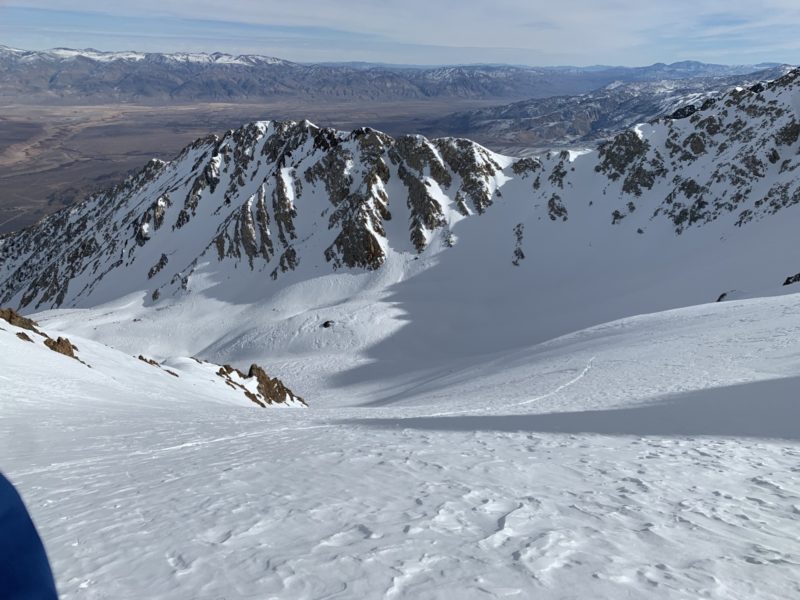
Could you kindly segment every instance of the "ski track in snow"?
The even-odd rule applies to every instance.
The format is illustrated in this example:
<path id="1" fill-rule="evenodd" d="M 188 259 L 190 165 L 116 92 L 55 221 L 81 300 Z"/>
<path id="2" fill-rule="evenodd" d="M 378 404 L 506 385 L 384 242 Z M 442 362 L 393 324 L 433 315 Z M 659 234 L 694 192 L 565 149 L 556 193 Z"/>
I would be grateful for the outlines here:
<path id="1" fill-rule="evenodd" d="M 559 386 L 547 393 L 524 401 L 513 403 L 507 407 L 512 408 L 529 405 L 555 396 L 566 389 L 574 385 L 583 379 L 589 372 L 596 357 L 591 357 L 583 370 L 574 378 Z M 485 412 L 486 408 L 477 408 L 473 409 L 468 409 L 446 412 L 442 412 L 434 413 L 428 416 L 434 417 L 449 416 L 464 414 L 479 413 Z"/>
<path id="2" fill-rule="evenodd" d="M 791 376 L 800 372 L 800 295 L 635 317 L 573 334 L 471 369 L 469 379 L 461 373 L 405 403 L 378 407 L 325 405 L 325 398 L 309 398 L 312 408 L 263 410 L 165 397 L 134 387 L 120 370 L 113 403 L 83 381 L 100 371 L 76 364 L 56 389 L 42 376 L 0 385 L 2 468 L 23 493 L 50 553 L 61 594 L 65 599 L 426 598 L 650 598 L 785 599 L 799 596 L 800 442 Z M 752 430 L 761 422 L 775 429 Z M 82 353 L 93 347 L 80 340 Z"/>

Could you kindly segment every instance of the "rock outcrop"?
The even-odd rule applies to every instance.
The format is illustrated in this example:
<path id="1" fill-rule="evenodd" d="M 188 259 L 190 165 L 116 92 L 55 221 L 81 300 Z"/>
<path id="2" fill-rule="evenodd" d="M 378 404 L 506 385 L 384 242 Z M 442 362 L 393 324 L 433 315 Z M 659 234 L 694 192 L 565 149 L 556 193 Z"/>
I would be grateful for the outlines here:
<path id="1" fill-rule="evenodd" d="M 307 407 L 306 402 L 300 397 L 296 395 L 277 378 L 270 378 L 261 366 L 252 364 L 247 374 L 229 365 L 223 365 L 216 374 L 223 378 L 230 387 L 242 390 L 245 396 L 254 403 L 262 407 L 274 404 L 299 404 Z"/>

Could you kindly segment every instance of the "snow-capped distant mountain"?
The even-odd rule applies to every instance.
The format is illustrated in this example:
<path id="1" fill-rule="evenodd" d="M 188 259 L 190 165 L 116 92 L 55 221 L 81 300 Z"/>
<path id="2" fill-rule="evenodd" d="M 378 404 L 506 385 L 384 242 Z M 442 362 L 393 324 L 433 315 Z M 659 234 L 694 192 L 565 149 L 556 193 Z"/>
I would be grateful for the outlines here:
<path id="1" fill-rule="evenodd" d="M 254 55 L 232 55 L 224 53 L 148 53 L 131 51 L 125 52 L 105 52 L 92 49 L 79 50 L 67 48 L 59 48 L 43 51 L 28 51 L 0 46 L 0 56 L 12 57 L 21 62 L 74 61 L 83 59 L 100 63 L 123 62 L 137 62 L 141 61 L 230 65 L 253 66 L 262 65 L 291 64 L 287 61 L 273 57 Z"/>
<path id="2" fill-rule="evenodd" d="M 686 118 L 667 119 L 622 133 L 591 153 L 560 152 L 523 160 L 500 156 L 468 140 L 389 136 L 366 128 L 347 134 L 298 122 L 250 124 L 223 137 L 199 139 L 170 163 L 155 161 L 119 186 L 54 215 L 30 229 L 0 239 L 0 302 L 32 312 L 50 308 L 116 306 L 95 320 L 78 311 L 66 318 L 80 333 L 155 356 L 198 355 L 220 362 L 278 361 L 278 374 L 291 382 L 292 369 L 319 361 L 319 385 L 351 355 L 354 370 L 367 356 L 391 371 L 428 363 L 441 353 L 475 356 L 540 341 L 590 325 L 634 314 L 730 298 L 789 290 L 800 265 L 794 243 L 800 186 L 797 177 L 800 122 L 796 111 L 799 70 L 763 87 L 734 89 Z"/>
<path id="3" fill-rule="evenodd" d="M 505 100 L 583 93 L 617 81 L 647 81 L 742 74 L 754 71 L 754 67 L 693 63 L 633 68 L 613 67 L 598 69 L 525 67 L 501 65 L 479 65 L 428 67 L 412 67 L 385 65 L 300 64 L 271 57 L 217 53 L 180 53 L 106 52 L 60 48 L 46 51 L 26 51 L 0 46 L 0 97 L 25 97 L 27 103 L 37 99 L 55 101 L 94 101 L 239 100 L 273 98 L 344 98 L 390 100 L 444 98 L 492 99 Z"/>
<path id="4" fill-rule="evenodd" d="M 734 85 L 749 86 L 764 81 L 776 79 L 792 70 L 787 66 L 780 66 L 748 74 L 722 77 L 699 76 L 694 78 L 626 83 L 617 81 L 597 90 L 581 95 L 533 99 L 502 106 L 459 112 L 430 122 L 424 130 L 434 133 L 441 132 L 477 138 L 494 147 L 554 148 L 578 144 L 593 144 L 638 123 L 645 122 L 688 106 L 701 106 L 706 99 L 718 97 Z"/>

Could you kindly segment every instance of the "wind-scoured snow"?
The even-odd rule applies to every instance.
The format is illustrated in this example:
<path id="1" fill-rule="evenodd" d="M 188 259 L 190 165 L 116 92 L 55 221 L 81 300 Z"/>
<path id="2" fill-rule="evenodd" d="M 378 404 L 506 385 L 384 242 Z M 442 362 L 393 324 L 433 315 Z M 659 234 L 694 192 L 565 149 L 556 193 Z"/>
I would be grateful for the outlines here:
<path id="1" fill-rule="evenodd" d="M 309 410 L 267 411 L 166 395 L 153 388 L 126 385 L 136 373 L 120 370 L 117 384 L 95 385 L 96 371 L 57 354 L 44 355 L 0 330 L 4 367 L 1 378 L 3 469 L 23 493 L 45 541 L 63 598 L 488 598 L 529 597 L 783 599 L 799 594 L 800 543 L 795 534 L 800 502 L 797 376 L 800 371 L 800 295 L 714 304 L 618 321 L 429 376 L 408 374 L 417 383 L 393 401 L 354 407 L 343 397 L 329 410 L 323 397 Z M 80 340 L 81 353 L 99 365 L 110 350 Z M 50 373 L 57 368 L 64 378 L 54 387 Z M 26 373 L 25 380 L 11 380 L 10 373 Z"/>

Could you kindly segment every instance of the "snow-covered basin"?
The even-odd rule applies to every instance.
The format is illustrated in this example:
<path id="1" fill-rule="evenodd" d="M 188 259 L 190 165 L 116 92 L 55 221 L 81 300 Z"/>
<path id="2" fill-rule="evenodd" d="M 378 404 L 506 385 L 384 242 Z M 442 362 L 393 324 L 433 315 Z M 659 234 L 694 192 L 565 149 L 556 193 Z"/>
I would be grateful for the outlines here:
<path id="1" fill-rule="evenodd" d="M 58 355 L 32 362 L 21 342 L 5 341 L 0 379 L 0 467 L 20 489 L 44 538 L 63 598 L 791 598 L 800 595 L 800 403 L 800 295 L 789 295 L 695 307 L 615 321 L 531 347 L 450 365 L 433 373 L 411 372 L 397 397 L 384 393 L 356 406 L 310 398 L 311 409 L 264 410 L 188 397 L 169 397 L 140 385 L 122 369 L 109 389 L 88 378 L 92 370 Z M 102 345 L 76 339 L 90 361 L 104 361 Z"/>

